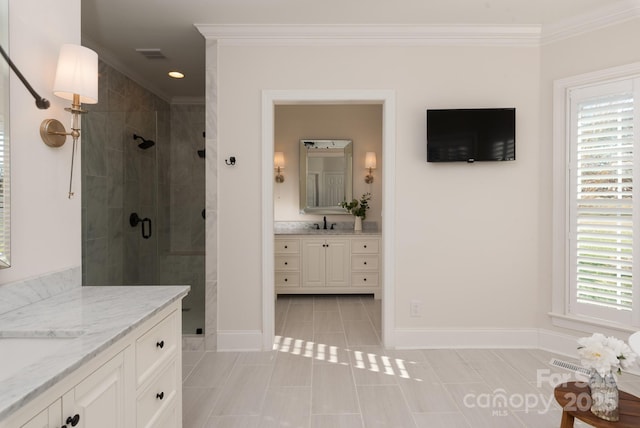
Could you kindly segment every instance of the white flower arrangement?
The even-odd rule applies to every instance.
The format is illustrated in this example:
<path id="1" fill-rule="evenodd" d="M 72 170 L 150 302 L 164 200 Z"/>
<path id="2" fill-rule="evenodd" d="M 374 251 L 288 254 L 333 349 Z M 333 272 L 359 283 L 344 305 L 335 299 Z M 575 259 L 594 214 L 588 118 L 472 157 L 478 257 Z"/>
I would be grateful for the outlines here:
<path id="1" fill-rule="evenodd" d="M 625 342 L 612 336 L 606 338 L 603 334 L 595 333 L 591 336 L 578 339 L 578 353 L 583 367 L 597 371 L 603 377 L 610 371 L 616 371 L 619 375 L 622 369 L 628 369 L 635 363 L 637 356 Z"/>

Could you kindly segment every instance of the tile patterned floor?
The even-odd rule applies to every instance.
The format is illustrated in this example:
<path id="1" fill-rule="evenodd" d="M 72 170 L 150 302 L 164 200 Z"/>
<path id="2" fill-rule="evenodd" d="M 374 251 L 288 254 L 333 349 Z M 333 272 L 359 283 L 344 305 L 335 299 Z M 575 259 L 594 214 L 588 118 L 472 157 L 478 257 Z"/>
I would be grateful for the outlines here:
<path id="1" fill-rule="evenodd" d="M 276 305 L 276 346 L 273 352 L 218 353 L 184 351 L 183 356 L 183 428 L 243 427 L 362 428 L 376 427 L 481 428 L 559 427 L 561 413 L 553 398 L 553 388 L 568 372 L 548 366 L 549 360 L 556 355 L 540 350 L 488 349 L 425 350 L 397 351 L 383 349 L 380 340 L 381 314 L 380 302 L 365 296 L 292 296 L 278 298 Z M 640 377 L 625 374 L 619 381 L 619 388 L 640 396 Z M 575 427 L 587 426 L 576 421 Z"/>

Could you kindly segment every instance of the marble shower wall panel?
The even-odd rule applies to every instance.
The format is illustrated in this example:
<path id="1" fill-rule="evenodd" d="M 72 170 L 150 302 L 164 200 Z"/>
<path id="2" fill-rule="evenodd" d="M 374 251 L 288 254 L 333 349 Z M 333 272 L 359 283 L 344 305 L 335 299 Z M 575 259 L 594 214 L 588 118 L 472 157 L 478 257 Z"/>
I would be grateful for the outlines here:
<path id="1" fill-rule="evenodd" d="M 218 132 L 217 126 L 218 94 L 217 40 L 206 40 L 206 92 L 205 96 L 207 113 L 206 118 L 206 229 L 205 298 L 205 350 L 217 350 L 217 289 L 218 285 L 217 262 L 218 258 L 217 233 L 218 227 L 217 192 Z"/>

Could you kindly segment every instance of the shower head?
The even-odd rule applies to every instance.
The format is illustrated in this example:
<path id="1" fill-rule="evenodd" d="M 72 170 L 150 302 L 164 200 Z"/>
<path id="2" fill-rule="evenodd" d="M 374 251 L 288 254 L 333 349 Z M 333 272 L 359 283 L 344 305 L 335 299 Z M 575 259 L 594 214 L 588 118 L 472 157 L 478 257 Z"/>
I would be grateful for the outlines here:
<path id="1" fill-rule="evenodd" d="M 133 134 L 133 139 L 136 140 L 142 140 L 142 143 L 138 144 L 138 147 L 142 149 L 147 149 L 155 145 L 155 142 L 152 140 L 148 140 L 136 134 Z"/>

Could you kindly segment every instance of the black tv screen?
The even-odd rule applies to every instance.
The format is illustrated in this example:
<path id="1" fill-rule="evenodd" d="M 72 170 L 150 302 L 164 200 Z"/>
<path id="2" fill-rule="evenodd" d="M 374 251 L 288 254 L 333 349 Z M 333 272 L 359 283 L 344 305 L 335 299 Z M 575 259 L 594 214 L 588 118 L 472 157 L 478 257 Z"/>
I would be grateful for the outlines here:
<path id="1" fill-rule="evenodd" d="M 451 162 L 462 161 L 466 162 L 485 161 L 506 161 L 515 160 L 515 108 L 485 108 L 481 109 L 427 109 L 427 162 Z"/>

